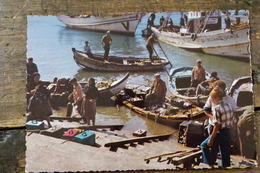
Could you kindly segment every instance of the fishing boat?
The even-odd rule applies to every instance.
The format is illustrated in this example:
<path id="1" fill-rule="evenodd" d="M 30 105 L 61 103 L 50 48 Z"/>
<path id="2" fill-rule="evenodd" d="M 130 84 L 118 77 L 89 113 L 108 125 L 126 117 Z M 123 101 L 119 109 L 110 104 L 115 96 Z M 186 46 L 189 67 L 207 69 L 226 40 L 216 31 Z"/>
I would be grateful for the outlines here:
<path id="1" fill-rule="evenodd" d="M 65 24 L 67 26 L 71 28 L 88 30 L 92 31 L 105 32 L 109 30 L 110 30 L 111 33 L 123 34 L 130 35 L 134 35 L 135 32 L 137 27 L 141 20 L 142 16 L 143 15 L 135 14 L 127 14 L 123 15 L 103 16 L 82 15 L 78 16 L 73 16 L 61 15 L 57 16 L 59 20 Z"/>
<path id="2" fill-rule="evenodd" d="M 122 104 L 133 111 L 147 118 L 155 121 L 159 123 L 173 127 L 173 126 L 177 127 L 181 122 L 189 120 L 202 120 L 205 116 L 203 109 L 198 107 L 194 107 L 186 101 L 170 97 L 166 97 L 165 101 L 162 106 L 155 105 L 151 107 L 146 107 L 145 102 L 145 97 L 147 92 L 149 91 L 150 87 L 142 85 L 127 84 L 125 89 L 117 95 L 117 99 L 119 100 L 118 104 Z"/>
<path id="3" fill-rule="evenodd" d="M 98 82 L 96 83 L 96 87 L 98 88 L 100 96 L 98 100 L 99 104 L 101 101 L 102 103 L 108 100 L 113 96 L 118 94 L 120 91 L 124 89 L 127 83 L 130 73 L 126 73 L 122 78 L 118 80 L 106 81 Z M 46 88 L 49 89 L 52 93 L 53 91 L 53 94 L 51 98 L 51 103 L 54 107 L 57 106 L 66 106 L 68 102 L 68 96 L 72 90 L 68 88 L 71 88 L 72 86 L 68 83 L 68 79 L 62 79 L 60 83 L 58 80 L 57 84 L 50 83 L 50 85 Z M 84 90 L 84 86 L 88 83 L 86 82 L 79 82 L 83 88 Z"/>
<path id="4" fill-rule="evenodd" d="M 249 28 L 249 22 L 242 22 L 237 25 L 231 26 L 231 28 L 222 28 L 221 21 L 221 16 L 214 13 L 208 13 L 207 15 L 203 15 L 203 13 L 194 13 L 193 18 L 188 21 L 187 28 L 183 27 L 179 29 L 164 27 L 158 28 L 152 27 L 151 29 L 158 39 L 164 42 L 172 45 L 178 47 L 191 50 L 201 51 L 207 54 L 209 54 L 227 57 L 234 58 L 238 60 L 248 61 L 250 56 Z M 195 14 L 201 14 L 196 18 Z"/>
<path id="5" fill-rule="evenodd" d="M 126 71 L 124 72 L 139 71 L 156 71 L 164 69 L 164 65 L 165 66 L 170 63 L 168 59 L 162 57 L 158 58 L 152 62 L 151 62 L 149 58 L 141 58 L 127 57 L 109 56 L 109 62 L 104 60 L 103 56 L 94 54 L 92 59 L 91 57 L 80 51 L 78 51 L 74 48 L 72 48 L 73 53 L 75 62 L 81 67 L 88 69 L 99 71 L 117 72 L 121 72 Z M 153 58 L 156 59 L 156 57 Z"/>
<path id="6" fill-rule="evenodd" d="M 207 95 L 203 95 L 195 96 L 195 94 L 196 88 L 192 87 L 190 87 L 191 85 L 191 79 L 192 71 L 194 67 L 190 66 L 186 67 L 184 67 L 172 68 L 170 71 L 169 75 L 170 75 L 168 83 L 169 87 L 168 88 L 172 95 L 175 97 L 188 101 L 193 104 L 197 105 L 204 104 L 206 101 L 208 97 Z M 206 79 L 210 79 L 210 75 L 207 71 L 206 73 Z"/>
<path id="7" fill-rule="evenodd" d="M 245 77 L 240 77 L 236 79 L 233 81 L 231 86 L 228 92 L 229 95 L 235 100 L 237 107 L 242 107 L 250 105 L 253 105 L 253 85 L 251 76 L 243 76 Z"/>

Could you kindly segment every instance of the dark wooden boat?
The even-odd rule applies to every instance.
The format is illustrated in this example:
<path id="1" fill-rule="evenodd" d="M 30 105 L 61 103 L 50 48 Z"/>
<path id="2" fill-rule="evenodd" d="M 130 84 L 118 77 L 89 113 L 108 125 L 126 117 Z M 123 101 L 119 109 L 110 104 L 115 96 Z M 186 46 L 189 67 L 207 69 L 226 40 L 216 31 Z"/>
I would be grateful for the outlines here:
<path id="1" fill-rule="evenodd" d="M 169 62 L 167 58 L 158 58 L 158 59 L 151 62 L 149 58 L 141 58 L 127 57 L 109 56 L 109 62 L 105 61 L 104 60 L 103 56 L 94 54 L 94 58 L 90 58 L 89 56 L 84 53 L 80 51 L 78 51 L 74 48 L 72 48 L 73 53 L 75 62 L 81 67 L 98 71 L 119 72 L 123 72 L 123 71 L 127 72 L 136 71 L 156 71 L 164 69 L 164 65 L 165 66 L 170 63 Z"/>
<path id="2" fill-rule="evenodd" d="M 195 91 L 197 89 L 193 87 L 190 87 L 191 83 L 191 81 L 192 69 L 195 67 L 189 66 L 187 67 L 180 67 L 171 69 L 169 75 L 170 73 L 169 82 L 168 80 L 169 90 L 173 96 L 178 98 L 183 99 L 190 102 L 190 103 L 198 105 L 206 102 L 208 95 L 205 95 L 195 96 L 195 94 L 188 94 L 188 91 L 191 90 Z M 210 78 L 210 74 L 206 72 L 206 79 L 208 79 Z"/>
<path id="3" fill-rule="evenodd" d="M 99 103 L 103 103 L 108 100 L 113 96 L 118 94 L 120 91 L 124 89 L 127 83 L 130 73 L 127 73 L 125 76 L 120 79 L 110 83 L 104 83 L 107 85 L 101 86 L 97 86 L 97 87 L 99 91 L 100 97 L 98 100 Z M 69 88 L 65 85 L 71 85 L 69 84 L 68 84 L 67 80 L 64 80 L 64 83 L 56 84 L 51 84 L 49 85 L 53 85 L 48 89 L 53 90 L 50 88 L 54 88 L 58 85 L 62 88 L 58 90 L 60 91 L 55 93 L 52 96 L 51 101 L 52 105 L 61 106 L 66 106 L 68 102 L 68 96 L 70 93 L 67 88 Z M 82 82 L 80 83 L 83 88 L 86 84 L 86 82 Z"/>

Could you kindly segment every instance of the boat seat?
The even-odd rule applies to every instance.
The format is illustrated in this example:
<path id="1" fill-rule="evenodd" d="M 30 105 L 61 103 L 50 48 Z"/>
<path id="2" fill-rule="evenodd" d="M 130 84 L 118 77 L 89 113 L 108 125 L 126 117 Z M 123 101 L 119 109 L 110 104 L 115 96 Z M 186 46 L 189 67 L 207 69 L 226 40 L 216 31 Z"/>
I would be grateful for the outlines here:
<path id="1" fill-rule="evenodd" d="M 186 88 L 178 88 L 177 91 L 185 91 L 190 89 L 194 89 L 193 90 L 197 88 L 193 87 L 188 87 Z"/>

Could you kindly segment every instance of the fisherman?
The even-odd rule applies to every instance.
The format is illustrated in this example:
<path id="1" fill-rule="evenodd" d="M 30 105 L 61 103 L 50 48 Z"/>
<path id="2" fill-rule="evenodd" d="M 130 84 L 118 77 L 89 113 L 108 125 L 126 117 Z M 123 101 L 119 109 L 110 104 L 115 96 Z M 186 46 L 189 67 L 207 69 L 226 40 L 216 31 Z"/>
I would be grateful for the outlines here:
<path id="1" fill-rule="evenodd" d="M 162 26 L 164 21 L 165 21 L 165 18 L 162 16 L 160 19 L 160 26 Z"/>
<path id="2" fill-rule="evenodd" d="M 206 131 L 208 134 L 209 135 L 211 134 L 214 127 L 213 115 L 215 108 L 217 104 L 213 104 L 212 100 L 210 95 L 203 108 L 205 113 L 208 117 L 208 118 L 204 123 L 204 124 Z M 213 83 L 213 89 L 221 89 L 223 93 L 223 95 L 222 99 L 224 102 L 229 104 L 234 112 L 237 110 L 237 107 L 234 99 L 230 96 L 226 94 L 225 89 L 226 91 L 226 86 L 225 82 L 221 81 L 222 80 L 218 80 Z M 215 163 L 217 156 L 218 151 L 218 147 L 217 146 L 213 146 L 210 150 L 212 158 L 211 159 L 212 163 Z M 234 130 L 235 132 L 234 126 L 233 130 L 232 128 L 233 134 L 235 133 Z M 234 135 L 231 136 L 233 136 L 234 139 Z"/>
<path id="3" fill-rule="evenodd" d="M 92 121 L 92 125 L 95 125 L 96 106 L 96 100 L 97 100 L 99 96 L 99 92 L 95 85 L 95 80 L 94 78 L 90 78 L 88 79 L 88 83 L 84 88 L 84 94 L 82 104 L 82 116 L 84 123 L 87 123 L 87 125 L 90 125 L 90 121 Z"/>
<path id="4" fill-rule="evenodd" d="M 210 147 L 217 146 L 218 146 L 220 150 L 222 165 L 220 165 L 224 168 L 231 166 L 230 165 L 230 155 L 231 139 L 230 130 L 233 126 L 235 122 L 234 115 L 234 111 L 231 105 L 222 98 L 226 95 L 224 93 L 220 87 L 216 87 L 210 92 L 211 103 L 215 105 L 211 110 L 212 114 L 212 119 L 214 126 L 213 125 L 213 130 L 210 136 L 205 140 L 201 143 L 202 154 L 204 163 L 209 165 L 210 168 L 214 168 L 214 164 L 216 159 L 216 155 L 211 155 Z"/>
<path id="5" fill-rule="evenodd" d="M 185 26 L 184 18 L 181 17 L 180 20 L 180 26 L 183 26 L 181 27 Z"/>
<path id="6" fill-rule="evenodd" d="M 149 38 L 148 38 L 146 43 L 146 47 L 149 53 L 149 57 L 152 62 L 153 60 L 153 56 L 152 58 L 153 50 L 153 45 L 156 41 L 155 40 L 155 36 L 153 32 Z"/>
<path id="7" fill-rule="evenodd" d="M 167 90 L 165 82 L 161 79 L 161 77 L 159 73 L 158 73 L 154 75 L 155 80 L 154 81 L 149 92 L 146 96 L 145 102 L 146 108 L 148 108 L 152 106 L 157 105 L 162 106 L 163 102 L 164 103 Z"/>
<path id="8" fill-rule="evenodd" d="M 217 71 L 216 73 L 215 71 L 211 73 L 210 79 L 204 81 L 199 84 L 198 85 L 196 91 L 196 96 L 198 96 L 200 94 L 208 95 L 213 88 L 213 84 L 216 80 L 220 80 L 219 79 L 217 76 Z"/>
<path id="9" fill-rule="evenodd" d="M 184 14 L 185 25 L 187 25 L 188 21 L 188 18 L 186 14 Z"/>
<path id="10" fill-rule="evenodd" d="M 84 49 L 84 53 L 88 55 L 89 58 L 93 58 L 93 55 L 90 48 L 89 43 L 87 40 L 85 43 Z"/>
<path id="11" fill-rule="evenodd" d="M 168 26 L 171 30 L 173 27 L 173 22 L 171 18 L 170 18 L 168 22 Z"/>
<path id="12" fill-rule="evenodd" d="M 29 83 L 33 74 L 33 73 L 38 72 L 38 70 L 37 65 L 33 62 L 33 58 L 31 56 L 30 59 L 29 57 L 26 65 L 27 67 L 27 85 Z"/>
<path id="13" fill-rule="evenodd" d="M 104 59 L 105 61 L 109 61 L 109 57 L 108 57 L 110 49 L 110 46 L 112 42 L 112 39 L 110 35 L 110 31 L 107 31 L 105 36 L 103 36 L 101 41 L 104 49 L 105 50 L 104 55 Z"/>
<path id="14" fill-rule="evenodd" d="M 73 84 L 73 92 L 68 96 L 68 100 L 72 100 L 72 99 L 74 100 L 73 104 L 72 104 L 75 109 L 77 112 L 77 113 L 81 114 L 81 106 L 83 95 L 83 90 L 81 86 L 77 81 L 76 78 L 72 78 L 69 82 L 72 86 Z"/>
<path id="15" fill-rule="evenodd" d="M 231 27 L 231 22 L 229 17 L 226 17 L 225 19 L 226 29 L 230 29 Z"/>
<path id="16" fill-rule="evenodd" d="M 197 87 L 197 85 L 205 80 L 206 78 L 205 79 L 206 73 L 204 67 L 200 64 L 202 64 L 202 62 L 199 58 L 197 61 L 197 65 L 193 68 L 192 72 L 191 81 L 191 87 Z"/>

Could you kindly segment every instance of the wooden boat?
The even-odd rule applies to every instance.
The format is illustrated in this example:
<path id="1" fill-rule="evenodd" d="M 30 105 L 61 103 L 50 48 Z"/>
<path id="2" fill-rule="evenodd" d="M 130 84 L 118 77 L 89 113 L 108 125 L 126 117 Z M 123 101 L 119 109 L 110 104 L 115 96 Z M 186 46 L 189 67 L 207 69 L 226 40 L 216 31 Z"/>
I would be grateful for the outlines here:
<path id="1" fill-rule="evenodd" d="M 198 105 L 205 103 L 208 97 L 209 96 L 203 95 L 201 95 L 197 97 L 194 95 L 188 95 L 189 90 L 191 90 L 195 91 L 197 89 L 193 87 L 190 87 L 191 83 L 190 80 L 191 82 L 192 69 L 195 67 L 190 66 L 188 67 L 180 67 L 171 69 L 169 74 L 170 74 L 169 80 L 168 82 L 169 88 L 168 86 L 169 91 L 174 95 L 172 96 L 188 101 L 193 104 Z M 206 79 L 208 79 L 210 78 L 210 74 L 208 73 L 206 73 Z"/>
<path id="2" fill-rule="evenodd" d="M 143 108 L 136 106 L 135 106 L 134 102 L 128 101 L 124 101 L 123 104 L 127 107 L 131 109 L 133 111 L 147 118 L 155 121 L 162 124 L 173 127 L 177 127 L 178 125 L 184 121 L 195 120 L 203 118 L 205 116 L 204 111 L 205 110 L 197 108 L 192 108 L 189 110 L 185 110 L 179 109 L 178 113 L 170 115 L 165 115 L 160 113 L 156 113 L 151 111 L 148 111 Z"/>
<path id="3" fill-rule="evenodd" d="M 186 28 L 182 28 L 177 30 L 173 30 L 168 28 L 158 28 L 152 27 L 151 29 L 158 39 L 164 42 L 172 45 L 178 47 L 191 50 L 201 51 L 207 54 L 209 54 L 227 57 L 234 58 L 238 60 L 248 61 L 250 56 L 249 27 L 249 22 L 240 23 L 239 25 L 236 25 L 230 29 L 222 29 L 221 24 L 221 16 L 211 15 L 213 14 L 208 14 L 207 16 L 203 16 L 199 18 L 195 18 L 190 21 L 192 27 Z M 203 25 L 201 24 L 200 20 L 203 20 L 205 24 Z"/>
<path id="4" fill-rule="evenodd" d="M 151 62 L 149 58 L 144 58 L 124 57 L 110 56 L 109 58 L 109 62 L 105 62 L 103 57 L 99 55 L 94 55 L 94 59 L 89 57 L 84 53 L 80 51 L 78 51 L 74 48 L 72 48 L 73 53 L 75 62 L 81 67 L 85 68 L 99 71 L 120 72 L 124 71 L 128 72 L 133 71 L 155 71 L 162 70 L 169 62 L 167 58 L 160 58 Z"/>
<path id="5" fill-rule="evenodd" d="M 250 105 L 253 105 L 253 85 L 251 76 L 246 76 L 244 77 L 240 77 L 236 79 L 233 81 L 228 93 L 234 99 L 236 103 L 237 107 L 242 107 Z"/>
<path id="6" fill-rule="evenodd" d="M 110 82 L 100 82 L 103 84 L 97 83 L 96 85 L 99 91 L 100 97 L 98 100 L 99 104 L 101 101 L 103 104 L 106 100 L 107 101 L 113 96 L 117 94 L 122 90 L 124 89 L 127 83 L 130 73 L 127 73 L 125 76 L 118 80 Z M 71 85 L 69 84 L 68 84 L 67 80 L 63 80 L 65 81 L 58 84 L 50 84 L 50 87 L 47 87 L 51 90 L 54 91 L 56 87 L 60 87 L 57 92 L 52 95 L 51 102 L 53 106 L 66 106 L 68 102 L 68 96 L 70 93 L 67 88 L 70 88 L 65 85 Z M 84 82 L 80 82 L 80 83 L 84 90 L 84 86 L 88 83 Z"/>
<path id="7" fill-rule="evenodd" d="M 135 32 L 137 27 L 141 20 L 142 16 L 143 15 L 135 14 L 125 14 L 127 15 L 107 16 L 95 16 L 89 15 L 71 16 L 61 15 L 57 16 L 59 20 L 65 24 L 66 26 L 77 29 L 81 29 L 93 31 L 105 32 L 109 30 L 112 33 L 124 34 L 129 35 L 134 35 Z"/>
<path id="8" fill-rule="evenodd" d="M 143 85 L 138 85 L 128 84 L 125 89 L 125 90 L 120 92 L 117 96 L 118 100 L 122 102 L 122 106 L 123 105 L 129 108 L 133 111 L 139 114 L 157 122 L 163 124 L 170 126 L 177 126 L 181 123 L 186 120 L 197 119 L 203 118 L 204 114 L 204 112 L 201 108 L 197 107 L 191 107 L 193 106 L 184 101 L 176 100 L 175 98 L 171 98 L 167 97 L 162 107 L 155 106 L 147 108 L 145 108 L 145 96 L 148 91 L 151 88 Z"/>

